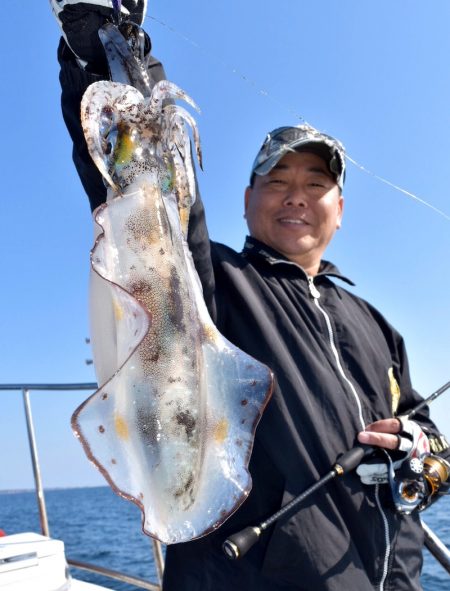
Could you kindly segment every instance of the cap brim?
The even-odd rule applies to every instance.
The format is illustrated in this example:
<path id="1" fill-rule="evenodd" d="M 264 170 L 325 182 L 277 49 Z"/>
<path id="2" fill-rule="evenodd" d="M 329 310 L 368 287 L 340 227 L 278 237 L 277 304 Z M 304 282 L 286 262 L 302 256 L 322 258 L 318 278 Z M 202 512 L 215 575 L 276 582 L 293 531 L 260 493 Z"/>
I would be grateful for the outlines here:
<path id="1" fill-rule="evenodd" d="M 253 173 L 263 176 L 269 173 L 280 160 L 287 154 L 292 151 L 301 152 L 310 152 L 316 154 L 325 160 L 328 166 L 334 154 L 333 150 L 322 141 L 315 141 L 308 138 L 308 139 L 301 140 L 283 145 L 279 150 L 274 153 L 266 160 L 254 169 Z M 335 170 L 330 172 L 336 174 Z"/>

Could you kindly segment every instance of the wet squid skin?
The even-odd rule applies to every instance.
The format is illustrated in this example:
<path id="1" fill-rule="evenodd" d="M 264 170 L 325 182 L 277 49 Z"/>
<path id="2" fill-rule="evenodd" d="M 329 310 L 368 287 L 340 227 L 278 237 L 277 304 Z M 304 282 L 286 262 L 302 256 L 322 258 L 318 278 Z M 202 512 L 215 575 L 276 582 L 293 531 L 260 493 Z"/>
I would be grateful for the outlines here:
<path id="1" fill-rule="evenodd" d="M 146 98 L 133 87 L 112 82 L 98 82 L 89 87 L 82 101 L 82 122 L 90 153 L 109 186 L 108 201 L 95 212 L 97 236 L 92 253 L 92 339 L 99 390 L 75 411 L 71 423 L 89 458 L 94 462 L 117 493 L 137 503 L 143 511 L 143 531 L 167 543 L 187 541 L 214 530 L 246 499 L 252 484 L 247 468 L 256 426 L 271 392 L 272 376 L 267 368 L 230 344 L 215 328 L 206 310 L 199 281 L 186 241 L 189 209 L 195 197 L 195 185 L 186 122 L 193 127 L 197 153 L 201 155 L 194 120 L 183 108 L 172 104 L 162 107 L 166 98 L 178 98 L 193 103 L 177 86 L 162 80 Z"/>

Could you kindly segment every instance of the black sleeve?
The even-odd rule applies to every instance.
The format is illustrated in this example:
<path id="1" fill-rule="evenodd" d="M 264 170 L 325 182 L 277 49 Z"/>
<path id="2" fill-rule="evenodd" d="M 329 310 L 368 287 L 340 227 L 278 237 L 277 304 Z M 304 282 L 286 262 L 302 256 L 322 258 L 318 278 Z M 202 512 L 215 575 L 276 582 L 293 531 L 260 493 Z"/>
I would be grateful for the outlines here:
<path id="1" fill-rule="evenodd" d="M 73 54 L 62 38 L 58 50 L 58 60 L 61 66 L 60 81 L 62 92 L 61 101 L 63 117 L 73 143 L 73 160 L 84 189 L 88 197 L 92 212 L 106 200 L 106 188 L 100 173 L 89 155 L 80 120 L 80 106 L 83 95 L 88 86 L 94 82 L 105 79 L 104 76 L 89 72 L 82 69 L 78 66 Z M 214 276 L 211 259 L 210 245 L 203 204 L 198 190 L 197 198 L 192 208 L 189 222 L 188 241 L 195 265 L 202 284 L 205 301 L 213 318 L 215 314 L 213 301 L 214 287 Z M 151 73 L 151 78 L 157 82 L 166 78 L 162 64 L 150 54 L 147 57 L 147 66 Z"/>
<path id="2" fill-rule="evenodd" d="M 212 261 L 212 256 L 211 249 L 214 245 L 210 241 L 206 223 L 204 207 L 199 193 L 197 190 L 197 198 L 191 210 L 190 214 L 188 232 L 188 245 L 193 257 L 194 263 L 202 285 L 204 299 L 211 317 L 216 323 L 215 285 L 214 271 Z"/>

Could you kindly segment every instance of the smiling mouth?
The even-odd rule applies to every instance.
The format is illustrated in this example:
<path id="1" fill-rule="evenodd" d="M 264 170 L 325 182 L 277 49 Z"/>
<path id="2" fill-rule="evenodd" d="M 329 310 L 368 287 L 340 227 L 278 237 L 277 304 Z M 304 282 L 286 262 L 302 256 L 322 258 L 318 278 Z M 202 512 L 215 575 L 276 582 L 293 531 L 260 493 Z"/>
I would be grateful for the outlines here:
<path id="1" fill-rule="evenodd" d="M 280 218 L 277 220 L 281 223 L 286 223 L 298 225 L 308 225 L 308 224 L 305 220 L 296 218 Z"/>

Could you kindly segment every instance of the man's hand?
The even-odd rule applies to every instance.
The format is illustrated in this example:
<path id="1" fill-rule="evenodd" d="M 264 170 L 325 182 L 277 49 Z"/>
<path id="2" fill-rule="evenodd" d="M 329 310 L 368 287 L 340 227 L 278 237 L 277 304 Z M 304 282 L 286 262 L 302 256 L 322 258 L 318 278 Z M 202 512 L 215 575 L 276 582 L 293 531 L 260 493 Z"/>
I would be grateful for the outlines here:
<path id="1" fill-rule="evenodd" d="M 358 441 L 361 443 L 403 453 L 397 454 L 397 460 L 393 462 L 394 469 L 399 470 L 406 460 L 417 462 L 414 466 L 418 467 L 417 460 L 422 465 L 423 460 L 430 452 L 429 442 L 427 437 L 418 424 L 403 417 L 380 420 L 368 425 L 364 431 L 358 434 Z M 374 461 L 369 461 L 358 466 L 357 472 L 364 484 L 376 484 L 388 481 L 388 467 L 386 462 Z"/>
<path id="2" fill-rule="evenodd" d="M 360 432 L 358 435 L 358 442 L 365 444 L 380 447 L 391 450 L 395 450 L 399 448 L 400 439 L 399 435 L 403 429 L 401 421 L 396 418 L 390 418 L 388 419 L 383 419 L 366 426 L 365 431 Z"/>
<path id="3" fill-rule="evenodd" d="M 397 450 L 405 453 L 405 459 L 409 457 L 416 457 L 420 459 L 424 456 L 430 453 L 428 438 L 417 423 L 403 417 L 394 418 L 379 420 L 367 426 L 364 431 L 358 434 L 358 442 L 391 450 Z"/>

